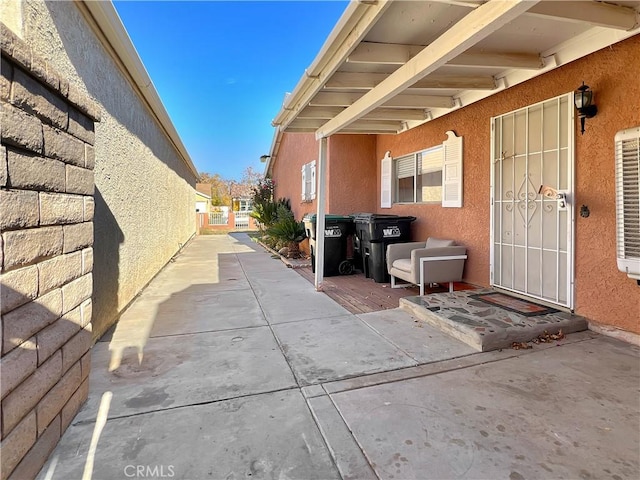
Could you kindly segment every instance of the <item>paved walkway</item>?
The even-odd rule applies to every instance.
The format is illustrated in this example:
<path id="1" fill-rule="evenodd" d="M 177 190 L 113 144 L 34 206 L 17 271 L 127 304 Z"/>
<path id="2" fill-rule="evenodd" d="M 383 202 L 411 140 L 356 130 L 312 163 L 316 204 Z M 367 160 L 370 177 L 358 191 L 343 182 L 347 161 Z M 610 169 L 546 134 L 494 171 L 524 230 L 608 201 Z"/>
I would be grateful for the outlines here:
<path id="1" fill-rule="evenodd" d="M 90 397 L 41 472 L 39 479 L 113 479 L 143 478 L 220 479 L 274 478 L 283 479 L 409 479 L 640 478 L 640 349 L 590 332 L 574 333 L 558 344 L 537 345 L 531 350 L 476 353 L 470 346 L 446 336 L 398 309 L 358 315 L 346 311 L 244 235 L 198 237 L 160 273 L 123 316 L 114 331 L 93 347 Z"/>

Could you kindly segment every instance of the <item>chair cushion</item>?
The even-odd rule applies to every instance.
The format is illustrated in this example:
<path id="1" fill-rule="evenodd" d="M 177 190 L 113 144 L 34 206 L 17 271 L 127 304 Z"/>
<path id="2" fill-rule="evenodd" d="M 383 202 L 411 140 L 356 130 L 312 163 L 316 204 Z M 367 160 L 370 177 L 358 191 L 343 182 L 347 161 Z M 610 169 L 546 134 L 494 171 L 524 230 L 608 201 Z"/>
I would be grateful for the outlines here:
<path id="1" fill-rule="evenodd" d="M 398 259 L 393 262 L 392 267 L 407 272 L 411 272 L 411 259 L 406 259 L 402 258 L 404 259 Z"/>
<path id="2" fill-rule="evenodd" d="M 429 237 L 426 242 L 426 247 L 424 248 L 430 248 L 445 247 L 452 246 L 456 245 L 454 240 L 441 239 L 433 237 Z"/>

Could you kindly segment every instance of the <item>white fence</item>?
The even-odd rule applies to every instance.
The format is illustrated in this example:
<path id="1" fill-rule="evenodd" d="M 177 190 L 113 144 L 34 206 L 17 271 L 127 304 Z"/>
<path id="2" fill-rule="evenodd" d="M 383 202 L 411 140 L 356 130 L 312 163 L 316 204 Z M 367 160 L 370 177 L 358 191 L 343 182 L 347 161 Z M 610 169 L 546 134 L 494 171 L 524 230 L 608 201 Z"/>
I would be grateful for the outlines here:
<path id="1" fill-rule="evenodd" d="M 251 212 L 245 211 L 236 211 L 235 213 L 234 211 L 235 221 L 235 229 L 248 229 L 249 227 L 249 217 L 250 219 L 249 213 Z"/>
<path id="2" fill-rule="evenodd" d="M 223 212 L 210 212 L 209 215 L 209 225 L 226 225 L 228 222 L 228 215 Z"/>

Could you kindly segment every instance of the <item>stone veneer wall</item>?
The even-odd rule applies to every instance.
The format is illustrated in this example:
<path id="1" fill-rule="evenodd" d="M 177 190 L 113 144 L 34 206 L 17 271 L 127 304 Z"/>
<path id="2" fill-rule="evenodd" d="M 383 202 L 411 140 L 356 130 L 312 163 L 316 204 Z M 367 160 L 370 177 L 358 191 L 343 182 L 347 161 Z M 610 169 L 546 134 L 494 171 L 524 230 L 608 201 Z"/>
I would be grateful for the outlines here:
<path id="1" fill-rule="evenodd" d="M 34 478 L 59 439 L 87 397 L 91 341 L 94 190 L 94 123 L 101 117 L 97 104 L 54 70 L 6 27 L 0 24 L 2 57 L 0 84 L 1 107 L 0 190 L 1 338 L 1 478 Z"/>

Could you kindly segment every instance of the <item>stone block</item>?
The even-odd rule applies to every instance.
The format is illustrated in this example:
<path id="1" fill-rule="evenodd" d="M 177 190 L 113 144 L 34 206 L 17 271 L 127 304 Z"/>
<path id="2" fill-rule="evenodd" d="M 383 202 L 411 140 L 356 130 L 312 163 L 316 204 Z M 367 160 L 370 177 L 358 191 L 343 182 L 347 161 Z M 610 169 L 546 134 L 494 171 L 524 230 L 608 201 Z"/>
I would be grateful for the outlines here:
<path id="1" fill-rule="evenodd" d="M 0 275 L 0 313 L 3 315 L 8 312 L 35 299 L 38 294 L 38 270 L 36 266 L 29 266 Z"/>
<path id="2" fill-rule="evenodd" d="M 3 436 L 15 428 L 19 423 L 37 404 L 40 400 L 59 380 L 62 376 L 62 354 L 59 350 L 46 362 L 2 400 L 2 428 Z"/>
<path id="3" fill-rule="evenodd" d="M 31 76 L 19 69 L 14 70 L 12 97 L 12 104 L 27 112 L 32 114 L 57 127 L 62 129 L 66 129 L 68 125 L 68 108 L 66 103 L 62 98 Z"/>
<path id="4" fill-rule="evenodd" d="M 28 71 L 31 67 L 31 60 L 32 54 L 30 46 L 26 44 L 23 40 L 18 38 L 18 41 L 13 42 L 13 51 L 11 56 L 14 63 Z"/>
<path id="5" fill-rule="evenodd" d="M 38 193 L 34 191 L 22 190 L 10 190 L 2 189 L 0 192 L 0 211 L 3 215 L 0 215 L 0 230 L 16 229 L 34 227 L 38 226 L 39 218 Z"/>
<path id="6" fill-rule="evenodd" d="M 43 293 L 62 286 L 82 276 L 82 252 L 77 251 L 70 254 L 61 255 L 45 261 L 38 264 L 39 276 L 39 294 L 42 295 Z"/>
<path id="7" fill-rule="evenodd" d="M 4 248 L 4 268 L 7 270 L 17 267 L 24 266 L 61 254 L 63 249 L 63 227 L 59 226 L 44 227 L 4 232 L 3 234 Z"/>
<path id="8" fill-rule="evenodd" d="M 94 122 L 87 116 L 70 106 L 69 111 L 69 118 L 68 133 L 91 145 L 95 144 Z"/>
<path id="9" fill-rule="evenodd" d="M 91 323 L 81 330 L 68 342 L 63 346 L 62 353 L 63 363 L 62 367 L 63 371 L 70 368 L 80 360 L 89 350 L 91 346 L 92 336 L 92 332 Z"/>
<path id="10" fill-rule="evenodd" d="M 35 412 L 31 412 L 5 437 L 4 436 L 0 449 L 0 455 L 2 459 L 2 479 L 7 478 L 20 462 L 35 443 L 37 438 L 37 431 L 36 416 Z M 14 475 L 14 478 L 21 478 Z M 21 477 L 25 479 L 30 477 Z"/>
<path id="11" fill-rule="evenodd" d="M 92 271 L 93 267 L 93 248 L 87 248 L 82 251 L 82 273 L 83 275 Z"/>
<path id="12" fill-rule="evenodd" d="M 44 152 L 45 156 L 63 161 L 63 162 L 83 167 L 85 163 L 85 150 L 83 142 L 65 132 L 47 125 L 42 125 L 44 142 Z"/>
<path id="13" fill-rule="evenodd" d="M 11 82 L 13 74 L 13 68 L 10 62 L 8 62 L 3 56 L 1 60 L 0 71 L 0 99 L 6 102 L 8 102 L 10 99 Z"/>
<path id="14" fill-rule="evenodd" d="M 85 222 L 77 224 L 63 226 L 64 238 L 64 242 L 63 249 L 64 253 L 67 253 L 93 246 L 93 222 Z"/>
<path id="15" fill-rule="evenodd" d="M 94 193 L 94 174 L 93 170 L 86 169 L 81 167 L 77 167 L 72 165 L 66 165 L 66 192 L 84 195 L 88 195 L 92 196 Z"/>
<path id="16" fill-rule="evenodd" d="M 48 82 L 47 67 L 46 61 L 42 58 L 32 54 L 31 62 L 31 66 L 30 75 L 38 82 L 49 87 L 53 87 L 54 92 L 58 90 L 57 86 L 52 85 Z M 58 98 L 62 98 L 59 95 Z M 66 101 L 62 101 L 66 104 Z"/>
<path id="17" fill-rule="evenodd" d="M 84 202 L 84 206 L 83 219 L 85 222 L 89 222 L 93 221 L 95 210 L 95 202 L 93 197 L 89 196 L 84 196 L 83 198 Z"/>
<path id="18" fill-rule="evenodd" d="M 82 382 L 81 377 L 81 367 L 79 361 L 64 374 L 62 378 L 42 399 L 36 407 L 36 414 L 38 435 L 41 435 L 54 418 L 62 413 L 63 408 L 78 388 Z"/>
<path id="19" fill-rule="evenodd" d="M 84 328 L 91 323 L 93 307 L 92 299 L 90 298 L 81 304 L 82 311 L 81 318 L 81 327 Z"/>
<path id="20" fill-rule="evenodd" d="M 18 465 L 13 472 L 9 480 L 18 480 L 36 478 L 47 459 L 53 451 L 61 436 L 61 422 L 60 417 L 56 417 L 45 431 L 38 439 L 35 444 Z"/>
<path id="21" fill-rule="evenodd" d="M 92 274 L 89 273 L 67 284 L 62 287 L 63 303 L 63 310 L 62 308 L 63 315 L 72 310 L 91 297 L 93 291 Z"/>
<path id="22" fill-rule="evenodd" d="M 74 393 L 62 410 L 61 414 L 62 432 L 66 430 L 88 397 L 89 389 L 89 380 L 83 377 L 83 381 L 78 389 Z"/>
<path id="23" fill-rule="evenodd" d="M 2 145 L 0 145 L 0 187 L 6 187 L 8 179 L 7 160 L 7 153 L 6 148 Z"/>
<path id="24" fill-rule="evenodd" d="M 55 321 L 61 316 L 62 306 L 62 293 L 61 289 L 56 289 L 38 298 L 34 301 L 24 305 L 3 315 L 3 338 L 2 353 L 5 354 L 20 345 L 26 342 L 34 335 Z"/>
<path id="25" fill-rule="evenodd" d="M 95 166 L 95 150 L 93 146 L 88 144 L 85 144 L 85 168 L 92 170 L 94 170 Z"/>
<path id="26" fill-rule="evenodd" d="M 83 355 L 81 359 L 82 378 L 83 380 L 87 379 L 90 373 L 91 367 L 91 351 L 89 351 Z"/>
<path id="27" fill-rule="evenodd" d="M 2 102 L 0 116 L 0 123 L 2 127 L 0 134 L 3 143 L 19 147 L 37 153 L 43 153 L 43 134 L 42 125 L 39 119 L 9 104 Z"/>
<path id="28" fill-rule="evenodd" d="M 0 47 L 1 51 L 5 53 L 10 57 L 13 55 L 14 47 L 16 43 L 20 42 L 19 37 L 12 31 L 8 28 L 4 28 L 4 25 L 3 28 L 0 28 Z"/>
<path id="29" fill-rule="evenodd" d="M 63 162 L 31 154 L 27 154 L 9 149 L 7 149 L 7 166 L 10 177 L 10 183 L 13 188 L 64 192 L 65 188 L 66 176 L 65 165 Z"/>
<path id="30" fill-rule="evenodd" d="M 84 221 L 84 196 L 56 193 L 46 193 L 42 192 L 39 194 L 40 212 L 40 225 L 46 225 L 80 223 Z"/>
<path id="31" fill-rule="evenodd" d="M 38 359 L 39 366 L 56 352 L 80 330 L 80 307 L 77 307 L 77 314 L 73 311 L 68 313 L 69 317 L 65 315 L 50 325 L 39 332 L 36 336 Z M 75 314 L 77 317 L 73 322 Z"/>
<path id="32" fill-rule="evenodd" d="M 67 97 L 72 104 L 81 112 L 86 115 L 91 119 L 95 121 L 100 121 L 101 116 L 100 111 L 100 107 L 96 101 L 74 84 L 69 84 Z"/>
<path id="33" fill-rule="evenodd" d="M 0 398 L 3 398 L 17 387 L 21 382 L 32 374 L 36 370 L 37 364 L 37 354 L 33 338 L 25 348 L 17 348 L 2 357 L 0 361 Z"/>

